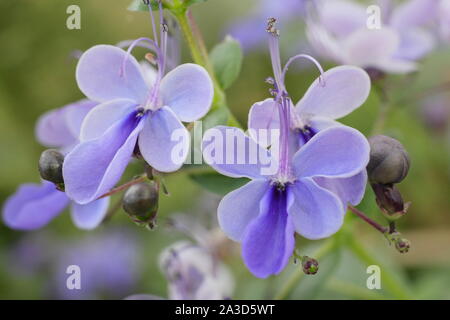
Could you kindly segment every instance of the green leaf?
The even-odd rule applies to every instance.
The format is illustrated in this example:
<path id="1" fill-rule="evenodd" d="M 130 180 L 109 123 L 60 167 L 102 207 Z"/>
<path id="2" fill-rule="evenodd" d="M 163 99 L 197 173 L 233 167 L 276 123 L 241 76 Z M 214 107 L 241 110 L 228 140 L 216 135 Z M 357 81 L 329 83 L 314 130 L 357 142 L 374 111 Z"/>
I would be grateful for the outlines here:
<path id="1" fill-rule="evenodd" d="M 222 196 L 242 186 L 251 180 L 244 178 L 233 178 L 221 175 L 215 172 L 205 172 L 207 173 L 191 174 L 188 176 L 195 182 L 207 190 Z"/>
<path id="2" fill-rule="evenodd" d="M 186 0 L 184 1 L 186 5 L 186 6 L 190 6 L 194 4 L 205 2 L 208 0 Z"/>
<path id="3" fill-rule="evenodd" d="M 226 89 L 230 87 L 232 83 L 236 80 L 240 72 L 242 64 L 243 56 L 242 50 L 239 42 L 230 36 L 227 36 L 224 41 L 214 47 L 210 55 L 211 60 L 216 74 L 219 82 L 221 84 L 222 88 Z"/>

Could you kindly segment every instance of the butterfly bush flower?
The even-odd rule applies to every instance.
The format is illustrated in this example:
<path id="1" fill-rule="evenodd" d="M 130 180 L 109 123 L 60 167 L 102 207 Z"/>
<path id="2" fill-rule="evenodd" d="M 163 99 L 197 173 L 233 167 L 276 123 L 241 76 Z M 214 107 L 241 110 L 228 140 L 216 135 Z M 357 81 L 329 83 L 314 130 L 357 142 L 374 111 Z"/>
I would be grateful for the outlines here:
<path id="1" fill-rule="evenodd" d="M 279 132 L 279 147 L 266 149 L 266 145 L 258 145 L 255 140 L 245 135 L 243 131 L 235 128 L 221 126 L 209 130 L 205 133 L 203 143 L 203 154 L 206 162 L 219 172 L 230 177 L 246 177 L 252 179 L 249 183 L 225 196 L 218 207 L 218 217 L 220 226 L 231 239 L 242 243 L 242 253 L 245 264 L 254 275 L 263 278 L 273 274 L 277 274 L 283 270 L 293 252 L 295 244 L 295 232 L 308 239 L 319 239 L 332 236 L 342 225 L 346 207 L 338 194 L 326 189 L 318 183 L 317 179 L 345 179 L 363 172 L 369 160 L 369 145 L 364 136 L 353 128 L 342 126 L 332 126 L 326 129 L 318 127 L 316 132 L 292 135 L 291 122 L 297 115 L 285 88 L 278 47 L 278 31 L 273 29 L 273 25 L 269 25 L 270 50 L 274 72 L 274 99 L 264 102 L 276 106 Z M 338 108 L 348 98 L 348 111 L 362 103 L 369 90 L 363 86 L 353 91 L 347 87 L 351 84 L 347 78 L 355 80 L 351 85 L 358 88 L 361 80 L 369 85 L 366 75 L 356 68 L 342 68 L 329 73 L 322 83 L 328 90 L 322 91 L 316 86 L 306 95 L 299 109 L 317 114 L 319 109 L 327 110 L 330 117 L 335 103 Z M 346 185 L 341 191 L 347 198 L 360 197 L 362 185 Z M 274 174 L 266 174 L 267 158 L 271 158 L 278 166 Z M 246 161 L 224 161 L 224 157 L 239 158 L 238 153 L 244 153 Z M 298 152 L 292 141 L 305 138 Z M 234 138 L 224 143 L 222 137 L 231 136 L 230 132 Z M 338 110 L 334 114 L 337 118 L 344 110 Z"/>
<path id="2" fill-rule="evenodd" d="M 167 26 L 164 22 L 161 29 L 160 44 L 148 38 L 137 39 L 126 51 L 112 45 L 97 45 L 89 49 L 81 56 L 76 69 L 76 80 L 81 91 L 90 99 L 100 103 L 87 116 L 83 122 L 80 135 L 81 143 L 66 157 L 63 170 L 67 195 L 75 201 L 82 204 L 90 202 L 109 190 L 117 183 L 131 158 L 133 153 L 137 148 L 147 163 L 158 171 L 167 172 L 175 171 L 181 167 L 187 156 L 190 142 L 189 133 L 181 122 L 191 122 L 201 118 L 208 112 L 213 99 L 213 84 L 207 72 L 202 66 L 188 63 L 177 67 L 165 74 Z M 130 53 L 134 46 L 140 42 L 146 42 L 156 53 L 155 63 L 158 68 L 156 79 L 151 83 L 145 79 L 138 62 Z"/>
<path id="3" fill-rule="evenodd" d="M 315 16 L 308 19 L 307 28 L 307 35 L 310 43 L 317 53 L 326 58 L 342 64 L 351 64 L 366 68 L 374 68 L 389 73 L 407 73 L 417 69 L 416 61 L 422 58 L 432 50 L 435 42 L 431 33 L 426 30 L 425 26 L 435 19 L 437 1 L 429 0 L 412 0 L 403 2 L 396 7 L 389 1 L 379 1 L 382 23 L 380 28 L 369 28 L 368 24 L 370 18 L 367 12 L 367 5 L 348 0 L 334 0 L 332 1 L 317 1 Z"/>
<path id="4" fill-rule="evenodd" d="M 64 192 L 58 191 L 53 183 L 43 180 L 41 184 L 28 183 L 20 186 L 14 195 L 7 200 L 3 208 L 3 220 L 8 227 L 21 230 L 33 230 L 43 227 L 70 206 L 72 220 L 77 227 L 84 229 L 92 229 L 99 225 L 108 210 L 109 198 L 105 198 L 81 205 L 71 201 Z M 81 123 L 88 112 L 93 109 L 96 103 L 88 100 L 82 100 L 58 109 L 45 113 L 38 121 L 36 128 L 36 135 L 39 142 L 46 146 L 59 148 L 63 153 L 67 153 L 77 144 Z"/>

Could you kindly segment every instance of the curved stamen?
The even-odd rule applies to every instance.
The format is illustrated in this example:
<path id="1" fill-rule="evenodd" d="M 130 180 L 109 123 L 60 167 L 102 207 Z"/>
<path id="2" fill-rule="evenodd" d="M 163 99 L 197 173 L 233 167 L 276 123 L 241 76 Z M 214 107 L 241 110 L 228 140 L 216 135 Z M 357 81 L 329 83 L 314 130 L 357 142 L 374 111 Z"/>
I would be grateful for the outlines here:
<path id="1" fill-rule="evenodd" d="M 126 76 L 125 73 L 125 66 L 132 51 L 139 43 L 143 41 L 147 41 L 150 45 L 150 49 L 154 51 L 157 55 L 158 58 L 160 55 L 160 50 L 156 43 L 152 40 L 148 38 L 144 37 L 142 37 L 133 41 L 129 46 L 126 54 L 122 62 L 122 64 L 120 70 L 120 76 Z"/>
<path id="2" fill-rule="evenodd" d="M 286 74 L 291 63 L 298 59 L 303 58 L 304 58 L 312 62 L 313 62 L 320 72 L 321 75 L 319 77 L 319 83 L 323 86 L 325 86 L 324 71 L 321 65 L 316 59 L 309 55 L 305 54 L 299 54 L 290 58 L 286 64 L 283 69 L 282 76 L 282 80 L 284 81 Z"/>
<path id="3" fill-rule="evenodd" d="M 156 25 L 154 17 L 153 12 L 151 5 L 151 0 L 147 0 L 149 1 L 144 1 L 145 5 L 146 3 L 149 9 L 150 20 L 151 20 L 153 34 L 156 45 L 159 45 L 158 40 L 156 29 Z"/>

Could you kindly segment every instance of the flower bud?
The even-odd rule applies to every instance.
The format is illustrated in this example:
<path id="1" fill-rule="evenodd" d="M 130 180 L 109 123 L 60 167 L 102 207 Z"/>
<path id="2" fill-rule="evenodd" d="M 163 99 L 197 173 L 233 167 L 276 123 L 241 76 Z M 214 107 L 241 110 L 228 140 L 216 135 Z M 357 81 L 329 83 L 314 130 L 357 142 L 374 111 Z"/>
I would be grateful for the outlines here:
<path id="1" fill-rule="evenodd" d="M 123 204 L 123 209 L 132 217 L 135 222 L 148 222 L 152 220 L 155 216 L 158 209 L 158 204 L 159 190 L 157 184 L 153 181 L 147 183 L 140 183 L 133 185 L 125 192 L 122 204 Z"/>
<path id="2" fill-rule="evenodd" d="M 302 264 L 303 272 L 308 275 L 313 275 L 317 273 L 319 269 L 319 264 L 317 260 L 313 258 L 307 256 L 303 256 L 305 257 L 302 257 Z"/>
<path id="3" fill-rule="evenodd" d="M 395 242 L 395 246 L 398 252 L 402 253 L 406 253 L 409 251 L 410 247 L 410 241 L 404 238 L 400 238 Z"/>
<path id="4" fill-rule="evenodd" d="M 406 177 L 409 170 L 410 162 L 409 156 L 401 143 L 394 139 L 383 135 L 376 135 L 368 139 L 371 147 L 370 156 L 370 161 L 367 168 L 369 179 L 372 183 L 385 184 L 392 184 L 401 182 Z"/>
<path id="5" fill-rule="evenodd" d="M 53 149 L 49 149 L 44 151 L 41 155 L 39 160 L 39 164 L 38 168 L 42 179 L 52 182 L 58 185 L 64 184 L 64 181 L 62 172 L 64 157 L 59 151 Z"/>
<path id="6" fill-rule="evenodd" d="M 394 185 L 372 184 L 372 187 L 376 196 L 376 201 L 378 206 L 382 212 L 385 217 L 390 221 L 394 221 L 398 219 L 406 214 L 409 207 L 410 203 L 404 203 L 401 193 L 398 190 Z"/>

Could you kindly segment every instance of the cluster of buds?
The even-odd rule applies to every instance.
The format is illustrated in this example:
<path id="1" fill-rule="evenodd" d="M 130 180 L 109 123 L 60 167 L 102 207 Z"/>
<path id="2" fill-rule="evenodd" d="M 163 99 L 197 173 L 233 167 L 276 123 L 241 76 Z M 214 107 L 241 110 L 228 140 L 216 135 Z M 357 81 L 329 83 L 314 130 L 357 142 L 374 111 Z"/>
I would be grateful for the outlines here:
<path id="1" fill-rule="evenodd" d="M 407 213 L 410 203 L 405 203 L 401 194 L 396 185 L 405 179 L 409 171 L 410 165 L 410 159 L 408 153 L 400 142 L 390 137 L 382 135 L 377 135 L 369 138 L 370 148 L 371 146 L 370 159 L 367 169 L 370 184 L 375 194 L 377 204 L 386 219 L 389 221 L 390 225 L 387 235 L 390 242 L 394 243 L 397 250 L 402 253 L 408 252 L 410 246 L 409 241 L 401 237 L 400 233 L 395 230 L 395 221 L 402 217 Z"/>

